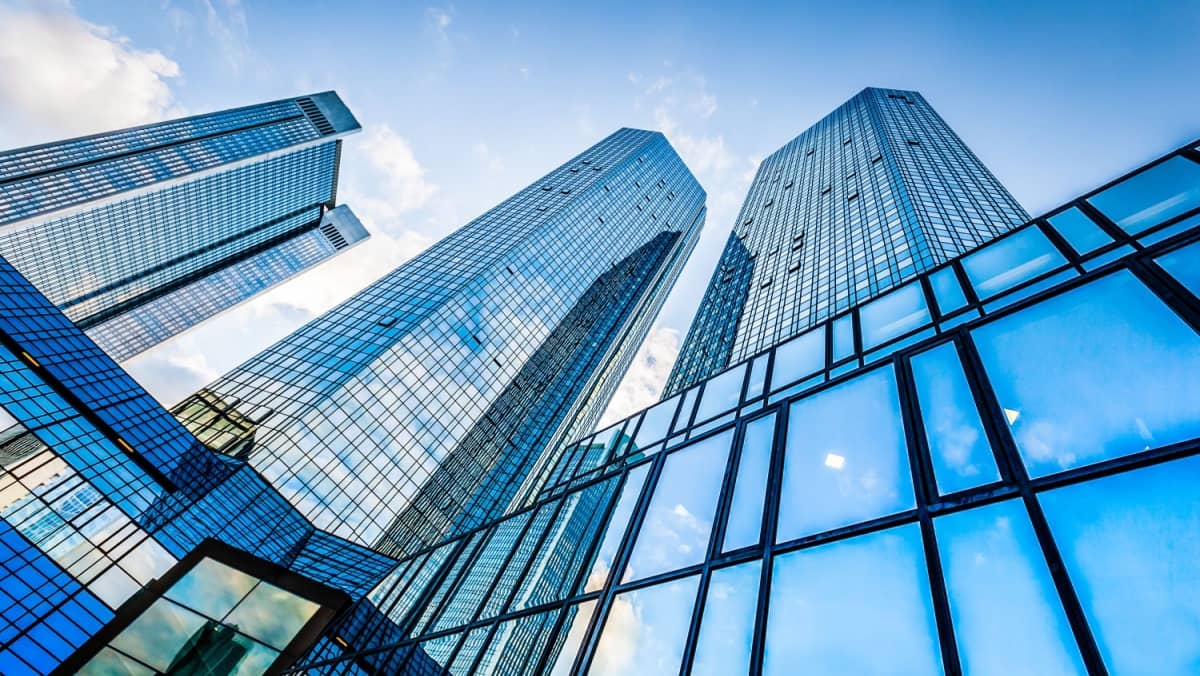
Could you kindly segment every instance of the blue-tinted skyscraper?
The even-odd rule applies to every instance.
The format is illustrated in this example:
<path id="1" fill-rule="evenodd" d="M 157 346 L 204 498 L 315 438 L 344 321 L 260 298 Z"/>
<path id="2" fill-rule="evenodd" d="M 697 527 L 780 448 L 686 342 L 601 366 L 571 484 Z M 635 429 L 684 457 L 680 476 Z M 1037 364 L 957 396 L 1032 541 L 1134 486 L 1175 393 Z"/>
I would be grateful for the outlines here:
<path id="1" fill-rule="evenodd" d="M 669 395 L 903 282 L 1028 220 L 1028 214 L 917 92 L 867 88 L 768 157 L 760 165 L 698 313 L 685 340 L 665 391 Z"/>
<path id="2" fill-rule="evenodd" d="M 623 128 L 538 180 L 347 301 L 232 371 L 175 409 L 188 428 L 217 448 L 247 460 L 317 525 L 355 541 L 395 552 L 430 543 L 503 512 L 545 449 L 589 429 L 601 413 L 697 239 L 704 217 L 704 192 L 661 134 Z"/>
<path id="3" fill-rule="evenodd" d="M 326 92 L 0 153 L 0 253 L 118 361 L 137 354 L 368 237 L 366 231 L 347 208 L 335 209 L 341 139 L 361 127 L 334 92 Z"/>

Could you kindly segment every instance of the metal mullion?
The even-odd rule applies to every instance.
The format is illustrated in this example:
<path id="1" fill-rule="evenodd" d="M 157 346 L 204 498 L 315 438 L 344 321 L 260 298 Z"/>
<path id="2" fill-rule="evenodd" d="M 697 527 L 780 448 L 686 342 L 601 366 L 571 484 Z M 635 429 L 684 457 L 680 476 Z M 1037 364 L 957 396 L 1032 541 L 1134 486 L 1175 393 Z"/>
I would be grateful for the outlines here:
<path id="1" fill-rule="evenodd" d="M 1084 198 L 1079 198 L 1067 205 L 1068 208 L 1074 206 L 1097 225 L 1101 230 L 1107 234 L 1118 244 L 1122 243 L 1131 245 L 1136 249 L 1144 248 L 1131 235 L 1101 212 Z M 1106 248 L 1112 245 L 1106 245 L 1100 248 Z M 1063 209 L 1060 213 L 1068 209 Z"/>
<path id="2" fill-rule="evenodd" d="M 519 590 L 521 585 L 529 574 L 537 555 L 541 551 L 546 540 L 570 498 L 570 495 L 564 494 L 560 499 L 552 515 L 545 525 L 534 546 L 534 551 L 525 563 L 511 590 L 501 606 L 497 614 L 498 618 L 508 612 L 512 612 L 510 607 L 516 594 Z M 531 527 L 536 517 L 536 513 L 530 518 L 530 524 L 527 528 Z M 514 555 L 521 542 L 512 550 Z M 503 571 L 497 578 L 497 583 L 502 575 Z"/>
<path id="3" fill-rule="evenodd" d="M 1086 272 L 1082 265 L 1083 255 L 1077 251 L 1061 234 L 1044 220 L 1036 220 L 1030 228 L 1039 230 L 1079 274 Z"/>
<path id="4" fill-rule="evenodd" d="M 761 672 L 765 649 L 765 635 L 768 618 L 771 583 L 779 510 L 782 500 L 781 490 L 786 442 L 787 409 L 789 405 L 781 405 L 772 412 L 777 412 L 763 508 L 764 514 L 762 529 L 758 551 L 761 555 L 761 570 L 753 632 L 749 672 L 756 675 Z M 830 347 L 831 333 L 831 323 L 826 324 L 826 347 Z M 827 364 L 831 353 L 826 349 Z"/>
<path id="5" fill-rule="evenodd" d="M 1200 334 L 1200 302 L 1193 293 L 1158 265 L 1147 262 L 1143 256 L 1128 260 L 1128 268 L 1143 285 L 1196 332 Z"/>

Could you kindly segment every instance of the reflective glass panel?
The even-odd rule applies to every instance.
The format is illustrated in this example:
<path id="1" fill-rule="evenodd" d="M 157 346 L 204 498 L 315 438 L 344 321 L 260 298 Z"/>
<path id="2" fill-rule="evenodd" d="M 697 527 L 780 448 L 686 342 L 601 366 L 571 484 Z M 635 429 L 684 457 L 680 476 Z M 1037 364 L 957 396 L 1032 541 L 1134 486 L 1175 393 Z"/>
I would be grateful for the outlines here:
<path id="1" fill-rule="evenodd" d="M 899 412 L 897 391 L 892 368 L 881 368 L 792 404 L 789 415 L 777 540 L 784 541 L 852 524 L 914 507 L 915 501 Z"/>
<path id="2" fill-rule="evenodd" d="M 775 557 L 766 630 L 763 674 L 796 674 L 801 664 L 806 674 L 941 674 L 941 660 L 919 527 L 911 524 Z"/>
<path id="3" fill-rule="evenodd" d="M 970 674 L 1086 674 L 1073 636 L 1024 506 L 1017 499 L 939 517 L 934 523 L 963 672 Z"/>
<path id="4" fill-rule="evenodd" d="M 564 621 L 563 627 L 569 627 L 566 631 L 566 637 L 556 655 L 552 654 L 551 658 L 549 676 L 567 676 L 570 672 L 583 640 L 596 605 L 596 600 L 589 600 L 570 607 L 566 612 L 568 616 Z"/>
<path id="5" fill-rule="evenodd" d="M 835 320 L 832 325 L 833 351 L 833 360 L 838 361 L 847 357 L 851 356 L 855 353 L 853 332 L 852 315 L 847 314 Z"/>
<path id="6" fill-rule="evenodd" d="M 161 671 L 166 671 L 180 650 L 196 632 L 200 630 L 208 621 L 202 616 L 185 609 L 166 599 L 158 599 L 116 637 L 110 642 L 113 647 L 132 656 Z"/>
<path id="7" fill-rule="evenodd" d="M 902 287 L 864 305 L 860 310 L 860 326 L 862 333 L 863 349 L 867 350 L 930 323 L 931 319 L 920 282 L 912 282 Z"/>
<path id="8" fill-rule="evenodd" d="M 700 402 L 697 408 L 696 421 L 703 421 L 735 408 L 739 403 L 747 365 L 743 363 L 735 368 L 728 370 L 706 382 Z"/>
<path id="9" fill-rule="evenodd" d="M 646 463 L 631 470 L 628 474 L 596 555 L 595 560 L 584 583 L 584 592 L 597 591 L 603 587 L 608 577 L 614 559 L 620 547 L 646 478 L 650 463 Z"/>
<path id="10" fill-rule="evenodd" d="M 772 414 L 753 421 L 746 425 L 742 441 L 742 447 L 724 536 L 723 551 L 759 544 L 763 518 L 763 511 L 776 417 Z"/>
<path id="11" fill-rule="evenodd" d="M 1200 206 L 1200 165 L 1183 157 L 1176 156 L 1141 172 L 1088 199 L 1091 204 L 1128 233 L 1134 234 Z"/>
<path id="12" fill-rule="evenodd" d="M 265 582 L 256 586 L 225 620 L 226 624 L 235 625 L 241 631 L 282 651 L 320 607 L 316 604 Z"/>
<path id="13" fill-rule="evenodd" d="M 747 383 L 746 399 L 750 400 L 762 395 L 765 384 L 766 374 L 768 359 L 768 355 L 764 354 L 755 359 L 751 364 L 751 370 L 748 385 Z"/>
<path id="14" fill-rule="evenodd" d="M 90 660 L 85 664 L 79 672 L 80 676 L 152 676 L 157 673 L 132 659 L 110 648 L 106 647 L 100 651 Z"/>
<path id="15" fill-rule="evenodd" d="M 709 583 L 691 672 L 692 676 L 709 675 L 717 676 L 748 673 L 761 574 L 761 559 L 713 571 Z"/>
<path id="16" fill-rule="evenodd" d="M 776 348 L 772 370 L 771 389 L 775 390 L 825 368 L 825 327 L 821 326 L 789 341 Z"/>
<path id="17" fill-rule="evenodd" d="M 999 480 L 1000 476 L 954 344 L 946 343 L 913 357 L 910 361 L 936 481 L 940 492 L 946 494 Z"/>
<path id="18" fill-rule="evenodd" d="M 594 654 L 588 673 L 600 675 L 655 674 L 670 674 L 678 672 L 692 615 L 699 578 L 697 574 L 678 580 L 619 594 L 614 599 Z"/>
<path id="19" fill-rule="evenodd" d="M 1162 255 L 1155 259 L 1156 263 L 1170 274 L 1196 296 L 1200 298 L 1200 241 Z"/>
<path id="20" fill-rule="evenodd" d="M 1028 227 L 1019 232 L 963 258 L 961 263 L 979 298 L 984 299 L 1056 268 L 1066 263 L 1066 259 L 1061 254 L 1037 227 Z"/>
<path id="21" fill-rule="evenodd" d="M 163 595 L 212 618 L 220 620 L 258 583 L 257 579 L 211 559 L 204 557 Z"/>
<path id="22" fill-rule="evenodd" d="M 686 428 L 690 422 L 696 399 L 696 395 L 699 388 L 694 386 L 683 394 L 683 401 L 673 426 L 673 431 L 677 431 Z"/>
<path id="23" fill-rule="evenodd" d="M 1193 674 L 1200 663 L 1200 541 L 1200 505 L 1195 488 L 1200 484 L 1200 458 L 1194 457 L 1103 478 L 1041 494 L 1039 498 L 1108 670 L 1113 674 Z"/>
<path id="24" fill-rule="evenodd" d="M 679 400 L 678 396 L 659 403 L 647 410 L 643 418 L 641 425 L 635 437 L 636 445 L 640 447 L 659 441 L 667 434 Z"/>
<path id="25" fill-rule="evenodd" d="M 1200 337 L 1127 271 L 1120 271 L 974 330 L 973 336 L 989 378 L 1031 476 L 1038 476 L 1200 436 Z"/>
<path id="26" fill-rule="evenodd" d="M 1046 220 L 1059 232 L 1078 253 L 1085 254 L 1112 242 L 1112 238 L 1087 216 L 1076 207 L 1072 207 Z"/>
<path id="27" fill-rule="evenodd" d="M 967 305 L 967 299 L 952 267 L 948 266 L 931 275 L 929 279 L 940 312 L 945 315 Z"/>
<path id="28" fill-rule="evenodd" d="M 733 435 L 730 430 L 676 451 L 667 457 L 648 507 L 622 581 L 639 579 L 700 563 L 705 559 Z"/>

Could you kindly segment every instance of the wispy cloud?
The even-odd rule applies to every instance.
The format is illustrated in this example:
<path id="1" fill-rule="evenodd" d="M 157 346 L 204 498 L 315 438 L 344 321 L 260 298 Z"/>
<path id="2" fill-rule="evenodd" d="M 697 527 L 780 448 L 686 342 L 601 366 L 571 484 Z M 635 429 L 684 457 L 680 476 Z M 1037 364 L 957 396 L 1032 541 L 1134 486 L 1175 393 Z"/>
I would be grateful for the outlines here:
<path id="1" fill-rule="evenodd" d="M 647 336 L 598 425 L 598 429 L 622 419 L 657 402 L 671 370 L 680 348 L 680 332 L 674 328 L 653 327 Z"/>
<path id="2" fill-rule="evenodd" d="M 240 75 L 251 59 L 252 52 L 249 39 L 249 28 L 245 10 L 239 0 L 201 0 L 208 34 L 213 44 L 218 50 L 232 72 L 236 75 Z"/>

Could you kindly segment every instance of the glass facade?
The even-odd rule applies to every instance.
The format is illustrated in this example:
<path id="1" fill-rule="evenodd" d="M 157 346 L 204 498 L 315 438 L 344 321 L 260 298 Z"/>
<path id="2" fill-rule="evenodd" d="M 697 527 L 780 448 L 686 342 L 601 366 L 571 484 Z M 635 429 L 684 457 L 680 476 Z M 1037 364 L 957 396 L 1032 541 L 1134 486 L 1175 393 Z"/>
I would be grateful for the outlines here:
<path id="1" fill-rule="evenodd" d="M 361 128 L 335 93 L 327 92 L 0 153 L 0 253 L 118 361 L 131 357 L 368 237 L 351 214 L 334 212 L 341 138 Z"/>
<path id="2" fill-rule="evenodd" d="M 885 292 L 1025 222 L 1030 217 L 918 92 L 867 88 L 768 157 L 760 165 L 665 389 L 668 395 L 676 393 L 748 357 Z M 883 324 L 863 332 L 864 341 L 879 338 L 878 331 L 903 327 Z"/>

